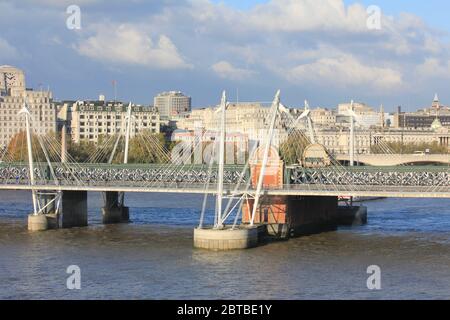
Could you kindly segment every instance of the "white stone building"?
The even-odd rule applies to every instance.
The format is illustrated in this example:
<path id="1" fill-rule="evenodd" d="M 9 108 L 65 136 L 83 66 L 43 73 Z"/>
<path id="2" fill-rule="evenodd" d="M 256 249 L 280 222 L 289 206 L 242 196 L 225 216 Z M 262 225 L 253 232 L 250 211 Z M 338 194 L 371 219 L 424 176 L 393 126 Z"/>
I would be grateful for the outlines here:
<path id="1" fill-rule="evenodd" d="M 407 129 L 394 129 L 394 128 L 383 130 L 379 129 L 375 130 L 367 130 L 363 128 L 355 128 L 355 154 L 370 154 L 373 146 L 381 145 L 385 148 L 387 143 L 419 144 L 424 143 L 436 143 L 443 146 L 450 147 L 450 133 L 444 128 L 440 130 L 424 129 L 419 130 Z M 333 154 L 349 154 L 350 138 L 350 133 L 348 128 L 336 128 L 316 130 L 315 134 L 317 142 L 323 145 Z"/>
<path id="2" fill-rule="evenodd" d="M 182 93 L 178 91 L 171 91 L 169 92 L 164 92 L 157 95 L 154 99 L 154 106 L 158 111 L 162 119 L 169 119 L 173 117 L 177 117 L 178 115 L 186 113 L 191 111 L 191 97 L 186 96 Z"/>
<path id="3" fill-rule="evenodd" d="M 317 108 L 311 110 L 310 115 L 312 121 L 314 125 L 318 126 L 322 126 L 326 127 L 333 126 L 336 124 L 336 119 L 337 119 L 335 111 L 324 108 Z"/>
<path id="4" fill-rule="evenodd" d="M 34 133 L 42 135 L 57 131 L 56 122 L 57 114 L 51 91 L 34 91 L 25 87 L 25 76 L 23 71 L 14 67 L 4 65 L 0 67 L 0 149 L 6 148 L 12 137 L 18 133 L 25 130 L 25 123 L 23 115 L 17 115 L 23 107 L 26 100 L 32 117 L 32 129 Z"/>
<path id="5" fill-rule="evenodd" d="M 118 134 L 125 134 L 126 126 L 126 118 L 128 105 L 121 102 L 93 101 L 78 101 L 74 102 L 65 102 L 62 107 L 60 117 L 66 119 L 69 127 L 72 140 L 76 142 L 87 141 L 97 143 L 102 136 L 108 136 Z M 139 132 L 147 130 L 153 133 L 160 133 L 160 119 L 159 115 L 154 108 L 140 105 L 133 105 L 132 108 L 131 137 L 133 137 Z M 67 115 L 61 114 L 67 112 Z"/>
<path id="6" fill-rule="evenodd" d="M 255 142 L 261 142 L 266 138 L 269 119 L 269 114 L 270 108 L 260 103 L 246 103 L 230 103 L 227 108 L 226 117 L 226 128 L 227 132 L 241 133 L 248 136 L 250 146 Z M 193 131 L 199 128 L 209 131 L 217 131 L 220 127 L 220 113 L 217 112 L 217 107 L 210 107 L 201 109 L 195 109 L 185 117 L 179 120 L 176 125 L 178 129 Z M 287 136 L 283 126 L 282 121 L 277 121 L 275 129 L 275 133 L 273 140 L 273 145 L 279 145 Z"/>
<path id="7" fill-rule="evenodd" d="M 386 121 L 390 114 L 384 112 L 383 108 L 378 112 L 371 107 L 363 103 L 353 103 L 353 110 L 356 115 L 356 121 L 360 126 L 365 128 L 376 127 L 386 127 Z M 349 117 L 349 111 L 351 108 L 351 103 L 343 103 L 338 105 L 337 110 L 337 119 L 338 123 L 342 118 Z"/>

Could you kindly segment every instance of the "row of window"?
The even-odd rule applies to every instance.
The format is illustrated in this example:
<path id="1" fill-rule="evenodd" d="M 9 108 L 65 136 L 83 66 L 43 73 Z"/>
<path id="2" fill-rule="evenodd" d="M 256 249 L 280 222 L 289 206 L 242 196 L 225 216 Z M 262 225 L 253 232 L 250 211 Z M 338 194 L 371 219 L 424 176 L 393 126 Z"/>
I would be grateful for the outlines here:
<path id="1" fill-rule="evenodd" d="M 87 116 L 85 115 L 81 115 L 80 114 L 79 119 L 83 120 L 84 119 L 91 119 L 89 120 L 96 119 L 100 120 L 104 119 L 111 120 L 109 119 L 115 118 L 116 120 L 120 120 L 125 117 L 121 116 L 123 115 L 117 115 L 114 117 L 113 117 L 110 115 L 104 116 L 104 117 L 101 115 L 96 116 L 92 115 Z M 144 116 L 140 115 L 136 117 L 139 119 L 147 120 L 149 119 L 153 120 L 157 120 L 157 117 L 155 116 Z M 135 115 L 134 115 L 135 117 L 137 116 Z"/>
<path id="2" fill-rule="evenodd" d="M 42 98 L 32 98 L 28 97 L 27 102 L 30 104 L 34 104 L 32 103 L 39 104 L 45 104 L 50 102 L 50 100 L 48 97 Z M 4 97 L 4 102 L 7 103 L 19 103 L 23 104 L 24 101 L 22 97 Z"/>
<path id="3" fill-rule="evenodd" d="M 80 139 L 84 140 L 86 139 L 93 140 L 97 140 L 99 137 L 99 135 L 97 134 L 80 134 Z M 156 133 L 157 131 L 153 129 L 152 128 L 151 133 Z M 109 130 L 108 133 L 110 133 Z M 118 130 L 117 132 L 119 132 Z"/>
<path id="4" fill-rule="evenodd" d="M 117 128 L 112 128 L 109 126 L 105 128 L 95 128 L 91 127 L 87 128 L 80 127 L 79 131 L 80 133 L 89 132 L 108 133 L 115 132 L 119 132 L 123 129 L 119 126 L 115 127 Z M 146 123 L 143 124 L 134 128 L 134 129 L 136 132 L 142 129 L 148 128 L 150 126 Z M 156 127 L 156 124 L 152 123 L 151 126 L 153 131 Z"/>
<path id="5" fill-rule="evenodd" d="M 0 121 L 5 121 L 0 125 L 4 125 L 9 123 L 7 122 L 15 121 L 19 120 L 17 116 L 8 116 L 10 117 L 4 116 L 0 116 Z M 34 119 L 38 120 L 40 122 L 46 121 L 55 122 L 54 118 L 53 118 L 38 116 L 39 117 L 34 117 Z M 33 117 L 33 115 L 31 116 Z"/>
<path id="6" fill-rule="evenodd" d="M 115 124 L 115 127 L 120 127 L 122 126 L 122 122 L 95 122 L 80 122 L 80 127 L 101 127 L 103 126 L 110 127 L 110 126 Z M 139 122 L 134 125 L 139 127 L 142 126 L 146 127 L 150 125 L 154 127 L 158 126 L 157 125 L 157 123 L 153 122 L 150 123 L 146 122 Z"/>
<path id="7" fill-rule="evenodd" d="M 55 114 L 54 110 L 52 108 L 48 107 L 38 106 L 34 107 L 32 106 L 29 111 L 33 114 L 42 113 L 50 115 Z M 11 106 L 5 107 L 3 105 L 0 109 L 0 114 L 15 114 L 20 110 L 21 110 L 23 106 L 18 105 L 16 106 Z"/>

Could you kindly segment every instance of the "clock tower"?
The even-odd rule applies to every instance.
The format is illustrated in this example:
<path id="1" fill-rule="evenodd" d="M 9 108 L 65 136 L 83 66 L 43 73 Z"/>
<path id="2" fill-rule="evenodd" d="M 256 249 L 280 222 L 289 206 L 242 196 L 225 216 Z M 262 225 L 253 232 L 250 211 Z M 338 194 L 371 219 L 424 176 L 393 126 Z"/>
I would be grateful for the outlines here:
<path id="1" fill-rule="evenodd" d="M 10 66 L 6 65 L 2 65 L 0 68 L 0 95 L 5 96 L 22 96 L 25 92 L 25 77 L 23 71 L 17 68 Z"/>

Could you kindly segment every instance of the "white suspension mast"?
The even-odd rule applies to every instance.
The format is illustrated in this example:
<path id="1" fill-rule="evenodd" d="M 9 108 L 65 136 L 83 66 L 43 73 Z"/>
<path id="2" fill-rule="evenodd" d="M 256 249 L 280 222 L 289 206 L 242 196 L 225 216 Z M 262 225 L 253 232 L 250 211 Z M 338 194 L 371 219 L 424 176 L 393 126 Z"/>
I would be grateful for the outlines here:
<path id="1" fill-rule="evenodd" d="M 305 102 L 305 109 L 304 111 L 300 117 L 300 119 L 306 118 L 308 128 L 308 132 L 310 137 L 310 140 L 311 144 L 315 144 L 316 142 L 315 138 L 313 125 L 311 117 L 311 111 L 308 103 L 306 99 Z"/>
<path id="2" fill-rule="evenodd" d="M 218 174 L 218 184 L 217 189 L 216 208 L 216 212 L 217 224 L 216 228 L 223 228 L 222 212 L 223 196 L 224 173 L 225 151 L 226 129 L 226 107 L 227 103 L 226 98 L 226 92 L 223 90 L 220 108 L 220 124 L 221 122 L 220 129 L 219 163 Z"/>
<path id="3" fill-rule="evenodd" d="M 61 163 L 67 163 L 67 149 L 66 130 L 66 125 L 63 125 L 61 133 Z"/>
<path id="4" fill-rule="evenodd" d="M 131 132 L 132 111 L 132 103 L 130 102 L 128 106 L 127 115 L 125 119 L 126 121 L 125 145 L 124 156 L 124 164 L 128 164 L 129 150 L 129 143 Z M 124 204 L 124 192 L 120 192 L 119 195 L 118 200 L 118 204 L 121 208 Z M 111 159 L 112 161 L 112 156 Z"/>
<path id="5" fill-rule="evenodd" d="M 265 147 L 264 151 L 262 167 L 261 166 L 254 202 L 250 224 L 252 226 L 254 225 L 254 221 L 259 203 L 261 191 L 262 190 L 264 178 L 268 161 L 269 151 L 270 153 L 270 148 L 273 137 L 277 114 L 278 114 L 280 103 L 280 90 L 278 90 L 272 104 L 271 111 L 272 118 L 271 118 L 269 130 L 266 139 Z"/>
<path id="6" fill-rule="evenodd" d="M 126 129 L 125 144 L 124 164 L 127 164 L 128 162 L 129 148 L 129 143 L 131 132 L 132 111 L 132 106 L 131 102 L 130 102 L 128 107 L 126 119 L 127 123 Z"/>
<path id="7" fill-rule="evenodd" d="M 354 102 L 352 99 L 350 107 L 350 141 L 349 152 L 350 162 L 350 166 L 354 166 L 354 146 L 355 142 L 354 129 L 354 124 L 355 118 L 354 120 L 355 114 L 353 109 L 354 107 Z"/>
<path id="8" fill-rule="evenodd" d="M 32 139 L 30 122 L 31 118 L 31 115 L 27 105 L 26 98 L 25 99 L 24 106 L 19 113 L 25 115 L 26 130 L 27 140 L 27 147 L 29 167 L 30 183 L 33 187 L 35 184 L 34 165 L 32 151 Z M 33 215 L 38 215 L 38 202 L 37 197 L 36 190 L 32 189 L 33 213 Z"/>

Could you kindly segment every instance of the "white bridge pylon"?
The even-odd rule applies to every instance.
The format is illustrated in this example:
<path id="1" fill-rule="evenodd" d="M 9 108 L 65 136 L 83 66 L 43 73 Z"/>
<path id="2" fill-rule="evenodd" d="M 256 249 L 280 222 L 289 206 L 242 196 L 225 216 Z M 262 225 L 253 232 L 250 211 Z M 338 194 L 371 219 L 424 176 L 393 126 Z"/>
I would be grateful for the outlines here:
<path id="1" fill-rule="evenodd" d="M 214 148 L 219 148 L 217 180 L 217 187 L 215 211 L 214 224 L 214 229 L 224 229 L 226 220 L 236 211 L 232 229 L 235 229 L 239 218 L 242 214 L 243 204 L 249 205 L 248 198 L 254 199 L 253 208 L 250 221 L 250 226 L 253 226 L 258 207 L 263 190 L 263 185 L 274 135 L 277 116 L 279 116 L 283 108 L 280 102 L 280 90 L 278 90 L 272 103 L 268 117 L 270 120 L 266 135 L 263 140 L 260 146 L 264 148 L 262 163 L 257 183 L 256 190 L 250 192 L 251 178 L 246 182 L 246 186 L 242 192 L 241 184 L 244 182 L 244 177 L 249 167 L 249 163 L 258 148 L 257 143 L 249 152 L 249 156 L 239 178 L 239 180 L 234 189 L 228 196 L 224 197 L 224 181 L 225 159 L 226 135 L 226 111 L 228 104 L 225 91 L 223 92 L 220 105 L 215 112 L 219 117 L 220 129 L 219 138 L 215 140 Z M 205 188 L 205 196 L 200 218 L 199 229 L 203 228 L 208 193 L 209 179 L 211 175 L 211 170 L 214 160 L 213 156 L 209 165 L 208 178 Z M 223 201 L 227 198 L 228 202 L 224 210 Z"/>
<path id="2" fill-rule="evenodd" d="M 225 223 L 235 210 L 237 210 L 232 229 L 235 229 L 239 216 L 241 215 L 243 203 L 247 196 L 245 192 L 238 192 L 240 186 L 244 180 L 245 173 L 248 168 L 248 159 L 244 168 L 241 173 L 238 182 L 230 196 L 224 197 L 224 186 L 225 164 L 226 134 L 226 110 L 229 104 L 228 104 L 225 91 L 223 91 L 220 105 L 219 106 L 216 111 L 220 125 L 220 130 L 218 139 L 215 139 L 213 147 L 213 155 L 218 147 L 219 150 L 217 176 L 217 186 L 215 210 L 214 223 L 213 229 L 222 229 L 225 227 Z M 207 181 L 205 185 L 205 194 L 200 218 L 199 229 L 203 228 L 208 195 L 209 182 L 212 172 L 212 167 L 216 157 L 211 157 L 209 165 Z M 224 210 L 224 200 L 228 197 L 228 202 Z M 248 180 L 246 189 L 250 188 Z"/>
<path id="3" fill-rule="evenodd" d="M 123 163 L 128 165 L 129 151 L 129 143 L 130 139 L 132 122 L 135 118 L 132 114 L 132 103 L 130 102 L 128 106 L 126 120 L 125 118 L 126 123 L 125 142 L 124 159 Z M 125 199 L 125 195 L 122 191 L 121 193 L 119 193 L 118 201 L 118 205 L 119 207 L 123 207 L 124 205 Z"/>
<path id="4" fill-rule="evenodd" d="M 269 154 L 272 143 L 276 121 L 277 115 L 279 114 L 280 104 L 280 90 L 278 90 L 272 104 L 270 111 L 270 115 L 271 119 L 268 132 L 265 138 L 265 144 L 264 149 L 262 166 L 261 167 L 256 190 L 254 197 L 254 201 L 252 213 L 250 221 L 250 225 L 253 226 L 255 218 L 258 208 L 265 175 L 268 162 Z"/>
<path id="5" fill-rule="evenodd" d="M 29 172 L 29 177 L 32 194 L 33 211 L 32 215 L 37 216 L 45 213 L 49 207 L 54 206 L 54 213 L 58 215 L 60 208 L 62 194 L 61 192 L 47 193 L 42 193 L 35 189 L 36 182 L 35 173 L 33 153 L 32 132 L 32 126 L 31 126 L 33 119 L 30 110 L 29 111 L 26 95 L 24 98 L 24 105 L 18 114 L 19 116 L 24 115 L 25 120 L 27 149 Z M 43 152 L 51 174 L 55 181 L 55 185 L 60 184 L 56 178 L 54 170 L 47 151 L 41 138 L 37 135 L 37 139 Z M 52 200 L 48 200 L 47 196 L 52 196 Z"/>

